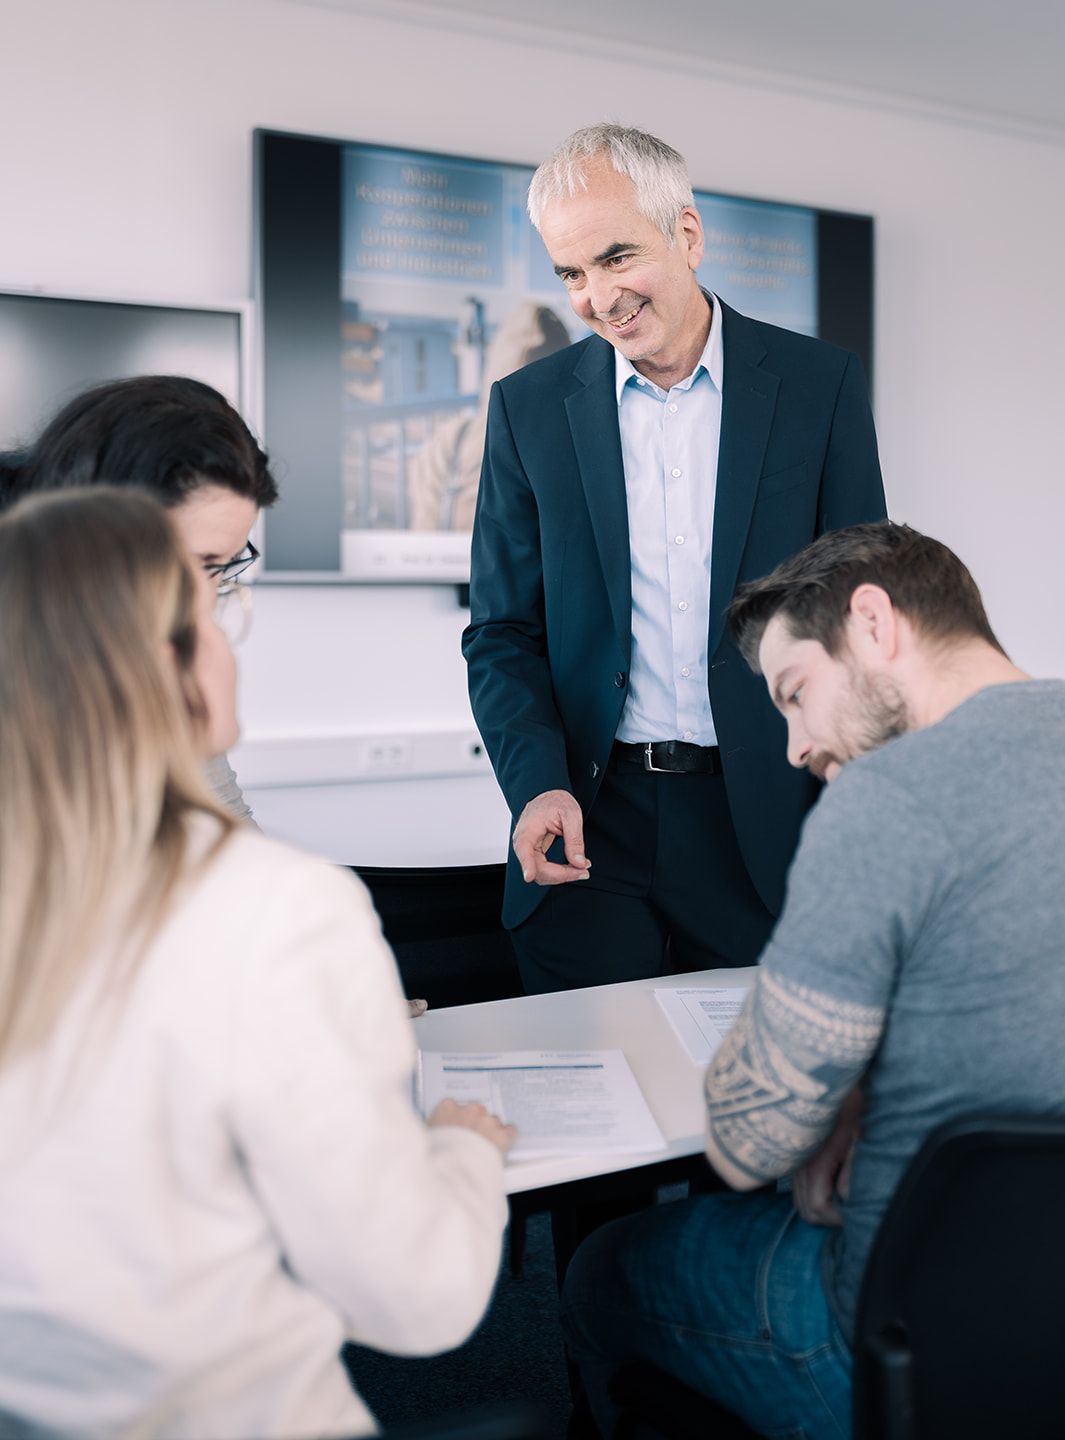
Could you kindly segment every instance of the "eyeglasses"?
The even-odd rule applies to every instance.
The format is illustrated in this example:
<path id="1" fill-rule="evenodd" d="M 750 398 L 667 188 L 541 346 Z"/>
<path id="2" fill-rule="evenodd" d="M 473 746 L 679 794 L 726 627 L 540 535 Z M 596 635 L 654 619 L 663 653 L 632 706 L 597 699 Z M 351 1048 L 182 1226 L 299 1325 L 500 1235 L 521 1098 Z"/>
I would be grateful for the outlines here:
<path id="1" fill-rule="evenodd" d="M 212 578 L 218 580 L 218 593 L 221 597 L 237 584 L 239 577 L 247 571 L 260 557 L 260 553 L 250 540 L 237 556 L 226 562 L 218 564 L 210 564 L 203 567 L 206 574 Z"/>
<path id="2" fill-rule="evenodd" d="M 239 646 L 250 631 L 252 617 L 252 593 L 250 588 L 236 580 L 229 580 L 220 588 L 215 607 L 215 620 L 225 635 L 231 647 Z"/>

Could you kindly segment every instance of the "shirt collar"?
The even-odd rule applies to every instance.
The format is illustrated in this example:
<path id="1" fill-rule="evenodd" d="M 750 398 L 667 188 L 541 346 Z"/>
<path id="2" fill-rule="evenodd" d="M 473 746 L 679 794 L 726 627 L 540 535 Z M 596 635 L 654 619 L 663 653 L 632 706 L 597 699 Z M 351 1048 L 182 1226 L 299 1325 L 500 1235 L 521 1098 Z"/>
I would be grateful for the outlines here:
<path id="1" fill-rule="evenodd" d="M 700 359 L 688 380 L 693 380 L 701 367 L 705 369 L 710 380 L 720 395 L 723 384 L 722 306 L 715 295 L 708 291 L 703 291 L 712 305 L 712 316 L 710 330 Z M 615 348 L 615 377 L 616 397 L 619 407 L 625 386 L 631 379 L 635 383 L 641 378 L 633 365 L 619 350 Z"/>

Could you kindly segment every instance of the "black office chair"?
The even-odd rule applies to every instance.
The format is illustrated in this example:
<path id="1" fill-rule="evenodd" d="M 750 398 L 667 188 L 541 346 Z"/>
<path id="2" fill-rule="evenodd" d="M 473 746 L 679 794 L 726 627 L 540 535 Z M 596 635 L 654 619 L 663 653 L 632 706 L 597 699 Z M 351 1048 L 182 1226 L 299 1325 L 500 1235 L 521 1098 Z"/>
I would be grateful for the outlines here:
<path id="1" fill-rule="evenodd" d="M 517 996 L 523 992 L 512 946 L 501 920 L 505 865 L 501 864 L 480 866 L 392 868 L 351 866 L 370 891 L 386 937 L 393 949 L 407 995 L 425 998 L 432 1009 Z"/>
<path id="2" fill-rule="evenodd" d="M 854 1440 L 1063 1440 L 1065 1424 L 1065 1121 L 993 1116 L 955 1120 L 932 1132 L 909 1166 L 887 1210 L 870 1254 L 856 1316 L 854 1356 Z M 651 1366 L 633 1365 L 620 1370 L 613 1387 L 625 1410 L 624 1435 L 682 1440 L 701 1435 L 751 1435 L 733 1416 L 723 1417 L 709 1402 Z"/>
<path id="3" fill-rule="evenodd" d="M 869 1259 L 856 1314 L 854 1440 L 1004 1440 L 1062 1440 L 1065 1423 L 1065 1120 L 1011 1119 L 984 1116 L 950 1122 L 931 1134 L 909 1167 L 885 1215 Z"/>

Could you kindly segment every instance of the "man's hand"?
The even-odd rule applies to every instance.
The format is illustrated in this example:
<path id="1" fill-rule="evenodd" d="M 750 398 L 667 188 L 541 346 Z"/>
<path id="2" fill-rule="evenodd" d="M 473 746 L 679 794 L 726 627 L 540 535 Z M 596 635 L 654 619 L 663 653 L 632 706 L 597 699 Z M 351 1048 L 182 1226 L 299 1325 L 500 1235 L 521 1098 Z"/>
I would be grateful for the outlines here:
<path id="1" fill-rule="evenodd" d="M 842 1216 L 835 1202 L 837 1196 L 845 1201 L 848 1197 L 854 1148 L 859 1135 L 862 1103 L 860 1090 L 856 1087 L 845 1100 L 832 1131 L 819 1150 L 794 1173 L 792 1187 L 793 1201 L 801 1217 L 810 1224 L 822 1226 L 841 1226 Z"/>
<path id="2" fill-rule="evenodd" d="M 513 847 L 526 882 L 544 885 L 555 885 L 587 878 L 591 864 L 584 855 L 582 810 L 572 794 L 563 790 L 554 790 L 538 795 L 526 805 L 519 818 L 513 834 Z M 560 835 L 564 841 L 567 864 L 548 862 L 546 852 Z"/>
<path id="3" fill-rule="evenodd" d="M 514 1126 L 506 1125 L 479 1103 L 460 1104 L 449 1098 L 440 1101 L 434 1109 L 427 1122 L 431 1126 L 457 1126 L 471 1129 L 480 1134 L 494 1145 L 505 1155 L 514 1142 L 517 1132 Z"/>

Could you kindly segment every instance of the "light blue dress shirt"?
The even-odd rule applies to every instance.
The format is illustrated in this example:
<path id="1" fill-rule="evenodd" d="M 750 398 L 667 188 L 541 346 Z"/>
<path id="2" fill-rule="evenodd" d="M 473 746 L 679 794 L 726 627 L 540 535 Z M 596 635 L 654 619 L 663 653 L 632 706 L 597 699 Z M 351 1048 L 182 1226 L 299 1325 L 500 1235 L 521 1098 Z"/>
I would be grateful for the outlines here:
<path id="1" fill-rule="evenodd" d="M 707 688 L 711 544 L 720 436 L 723 359 L 721 306 L 714 300 L 710 332 L 701 358 L 692 374 L 666 392 L 638 373 L 620 351 L 615 350 L 615 375 L 627 500 L 631 563 L 632 647 L 628 691 L 616 738 L 628 742 L 680 739 L 706 747 L 718 743 Z"/>

